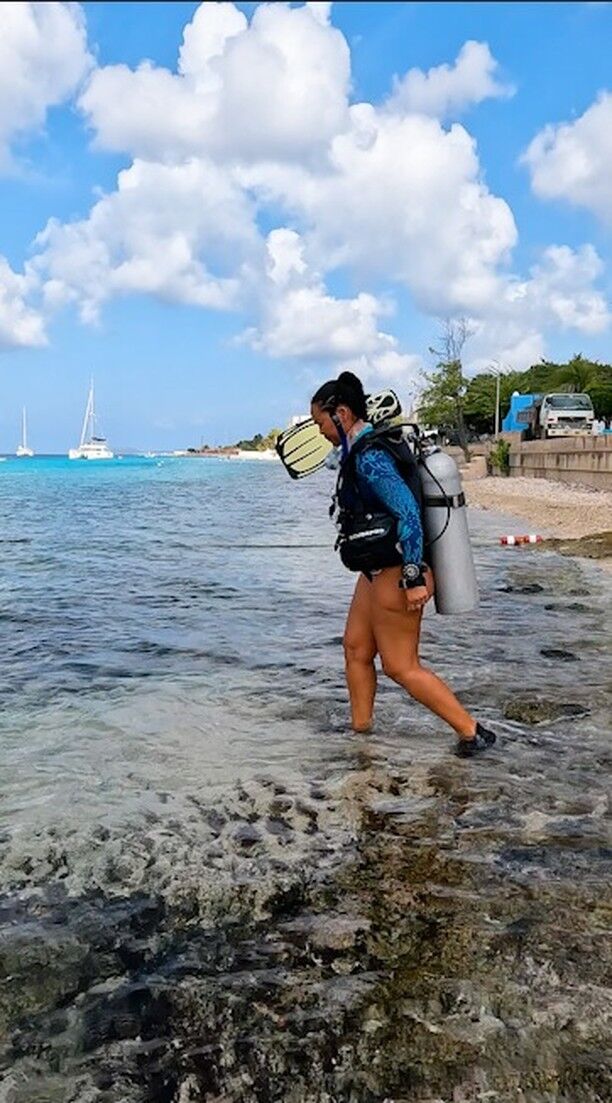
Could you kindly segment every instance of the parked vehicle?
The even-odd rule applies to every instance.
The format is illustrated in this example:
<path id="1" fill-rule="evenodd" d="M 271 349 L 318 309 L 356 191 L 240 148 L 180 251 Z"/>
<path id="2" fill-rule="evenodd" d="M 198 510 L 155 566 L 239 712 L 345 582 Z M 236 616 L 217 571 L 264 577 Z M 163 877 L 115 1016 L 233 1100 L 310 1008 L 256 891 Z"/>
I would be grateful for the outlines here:
<path id="1" fill-rule="evenodd" d="M 545 439 L 578 435 L 592 434 L 594 415 L 592 400 L 588 394 L 582 393 L 575 394 L 562 392 L 543 395 L 534 395 L 532 404 L 517 413 L 516 418 L 518 422 L 527 426 L 527 438 L 532 439 Z"/>

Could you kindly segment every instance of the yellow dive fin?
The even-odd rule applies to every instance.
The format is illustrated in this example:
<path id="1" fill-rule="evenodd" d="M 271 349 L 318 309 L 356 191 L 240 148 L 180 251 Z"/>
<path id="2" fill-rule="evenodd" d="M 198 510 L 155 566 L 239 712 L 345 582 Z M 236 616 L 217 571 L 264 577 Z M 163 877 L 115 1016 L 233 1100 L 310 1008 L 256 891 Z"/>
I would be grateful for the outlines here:
<path id="1" fill-rule="evenodd" d="M 276 441 L 276 450 L 290 476 L 295 479 L 306 477 L 323 467 L 333 446 L 323 437 L 314 421 L 310 418 L 285 430 Z M 367 398 L 367 414 L 369 422 L 376 425 L 398 418 L 401 414 L 401 403 L 393 390 L 386 390 Z"/>

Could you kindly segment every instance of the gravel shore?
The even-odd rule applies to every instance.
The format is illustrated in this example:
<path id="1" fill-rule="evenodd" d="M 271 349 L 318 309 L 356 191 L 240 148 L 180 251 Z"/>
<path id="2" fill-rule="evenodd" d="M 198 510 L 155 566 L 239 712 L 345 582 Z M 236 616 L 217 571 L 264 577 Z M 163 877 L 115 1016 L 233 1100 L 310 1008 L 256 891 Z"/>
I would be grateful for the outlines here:
<path id="1" fill-rule="evenodd" d="M 491 477 L 467 482 L 464 486 L 469 506 L 509 513 L 528 522 L 532 532 L 569 539 L 574 539 L 612 530 L 612 493 L 607 491 L 591 490 L 548 480 L 519 477 Z"/>

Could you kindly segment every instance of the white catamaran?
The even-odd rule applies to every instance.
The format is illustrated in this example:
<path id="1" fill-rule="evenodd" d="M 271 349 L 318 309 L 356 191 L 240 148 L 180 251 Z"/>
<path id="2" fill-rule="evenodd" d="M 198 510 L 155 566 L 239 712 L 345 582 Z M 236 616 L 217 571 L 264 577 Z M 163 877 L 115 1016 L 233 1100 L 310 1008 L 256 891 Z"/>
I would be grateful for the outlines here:
<path id="1" fill-rule="evenodd" d="M 26 408 L 23 406 L 22 417 L 22 434 L 21 441 L 16 450 L 16 456 L 21 458 L 34 456 L 34 451 L 27 445 L 27 433 Z"/>
<path id="2" fill-rule="evenodd" d="M 91 379 L 90 387 L 79 447 L 69 449 L 68 455 L 69 459 L 100 460 L 114 459 L 114 453 L 110 450 L 104 437 L 96 434 L 95 428 L 94 389 L 93 379 Z"/>

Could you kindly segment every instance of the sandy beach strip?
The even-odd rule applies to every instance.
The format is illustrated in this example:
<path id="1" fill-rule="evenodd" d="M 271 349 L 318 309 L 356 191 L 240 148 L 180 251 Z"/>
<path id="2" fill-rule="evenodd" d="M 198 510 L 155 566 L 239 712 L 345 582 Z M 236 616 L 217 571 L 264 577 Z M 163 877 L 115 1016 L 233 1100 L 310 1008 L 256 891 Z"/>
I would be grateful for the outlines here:
<path id="1" fill-rule="evenodd" d="M 514 516 L 518 519 L 513 534 L 518 535 L 529 532 L 556 539 L 554 546 L 564 554 L 582 555 L 595 559 L 608 570 L 612 570 L 612 558 L 607 550 L 611 547 L 612 517 L 612 492 L 585 488 L 544 479 L 517 477 L 489 477 L 464 483 L 464 487 L 469 506 L 473 508 L 496 511 Z M 582 538 L 608 533 L 603 542 L 594 541 L 591 545 Z"/>

